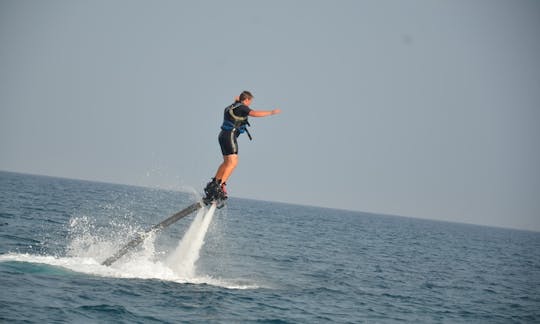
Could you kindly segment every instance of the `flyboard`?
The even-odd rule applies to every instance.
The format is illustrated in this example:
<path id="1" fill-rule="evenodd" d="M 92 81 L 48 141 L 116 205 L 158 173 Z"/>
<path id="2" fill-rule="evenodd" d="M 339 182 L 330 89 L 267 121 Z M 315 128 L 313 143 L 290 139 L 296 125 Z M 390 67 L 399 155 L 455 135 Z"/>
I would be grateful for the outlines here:
<path id="1" fill-rule="evenodd" d="M 101 263 L 102 265 L 109 266 L 115 262 L 131 250 L 137 246 L 145 240 L 151 233 L 163 230 L 177 221 L 191 214 L 207 205 L 216 204 L 216 208 L 220 208 L 224 207 L 224 199 L 212 199 L 204 198 L 203 200 L 196 202 L 171 216 L 159 223 L 151 227 L 141 234 L 139 234 L 125 245 L 113 255 Z"/>

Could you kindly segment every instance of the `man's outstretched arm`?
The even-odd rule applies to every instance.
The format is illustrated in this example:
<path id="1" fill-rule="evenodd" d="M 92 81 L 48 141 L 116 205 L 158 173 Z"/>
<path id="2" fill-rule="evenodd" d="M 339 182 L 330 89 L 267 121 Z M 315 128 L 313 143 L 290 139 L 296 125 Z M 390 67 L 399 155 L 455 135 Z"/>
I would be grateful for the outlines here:
<path id="1" fill-rule="evenodd" d="M 264 117 L 281 113 L 281 110 L 279 109 L 274 109 L 272 110 L 251 110 L 249 114 L 249 116 L 254 117 Z"/>

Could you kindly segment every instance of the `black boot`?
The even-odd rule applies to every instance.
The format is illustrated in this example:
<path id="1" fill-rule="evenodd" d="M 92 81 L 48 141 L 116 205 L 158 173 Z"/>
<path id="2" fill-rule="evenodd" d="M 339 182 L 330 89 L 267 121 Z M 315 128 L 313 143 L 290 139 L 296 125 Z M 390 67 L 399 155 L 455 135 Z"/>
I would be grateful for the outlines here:
<path id="1" fill-rule="evenodd" d="M 207 185 L 204 190 L 206 196 L 203 198 L 203 202 L 208 205 L 219 198 L 221 194 L 220 195 L 221 189 L 221 181 L 218 180 L 214 178 Z"/>
<path id="2" fill-rule="evenodd" d="M 220 199 L 222 200 L 226 200 L 228 198 L 226 188 L 226 184 L 224 181 L 222 184 L 221 182 L 220 189 Z"/>

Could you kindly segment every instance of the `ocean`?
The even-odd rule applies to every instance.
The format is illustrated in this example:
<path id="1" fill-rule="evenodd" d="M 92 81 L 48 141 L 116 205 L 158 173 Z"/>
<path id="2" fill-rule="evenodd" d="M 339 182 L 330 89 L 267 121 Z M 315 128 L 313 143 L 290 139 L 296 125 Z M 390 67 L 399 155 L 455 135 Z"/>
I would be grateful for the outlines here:
<path id="1" fill-rule="evenodd" d="M 540 323 L 540 233 L 323 208 L 231 198 L 224 209 L 214 210 L 205 209 L 181 220 L 160 232 L 151 234 L 141 245 L 108 267 L 100 264 L 130 239 L 200 198 L 194 193 L 12 173 L 0 171 L 0 323 L 376 323 L 416 322 L 425 323 Z"/>

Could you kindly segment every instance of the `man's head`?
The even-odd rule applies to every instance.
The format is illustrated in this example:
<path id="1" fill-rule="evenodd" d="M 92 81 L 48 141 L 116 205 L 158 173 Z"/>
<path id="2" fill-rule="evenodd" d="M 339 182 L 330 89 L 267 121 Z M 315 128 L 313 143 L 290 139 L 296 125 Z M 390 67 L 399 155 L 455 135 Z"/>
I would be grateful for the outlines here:
<path id="1" fill-rule="evenodd" d="M 253 95 L 248 91 L 244 91 L 240 94 L 239 99 L 239 100 L 242 104 L 246 105 L 249 105 L 251 102 L 253 98 Z"/>

